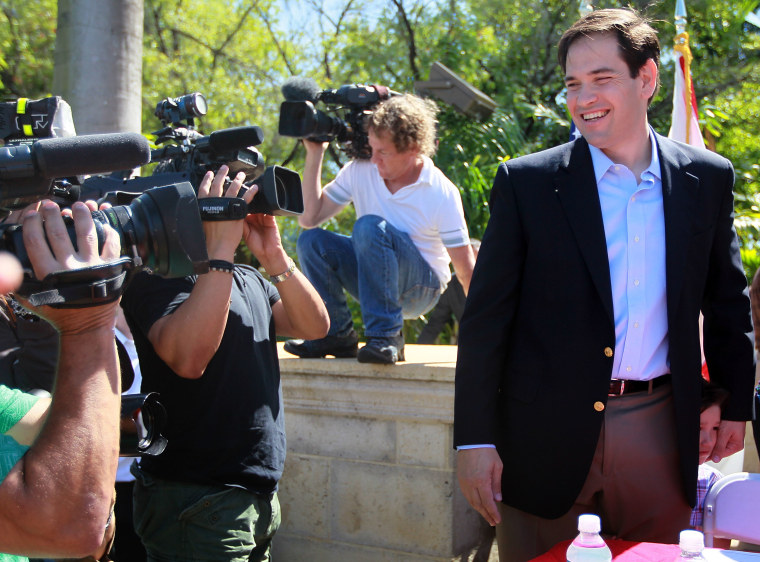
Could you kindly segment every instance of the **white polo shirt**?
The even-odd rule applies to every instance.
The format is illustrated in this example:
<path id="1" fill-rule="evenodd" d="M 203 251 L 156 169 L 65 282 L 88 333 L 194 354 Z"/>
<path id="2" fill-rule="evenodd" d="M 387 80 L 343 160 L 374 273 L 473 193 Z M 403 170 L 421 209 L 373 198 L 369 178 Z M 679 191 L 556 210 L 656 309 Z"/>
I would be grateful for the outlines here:
<path id="1" fill-rule="evenodd" d="M 358 219 L 366 214 L 381 216 L 396 228 L 408 234 L 423 257 L 437 275 L 444 287 L 451 278 L 449 265 L 450 259 L 446 249 L 469 245 L 468 229 L 464 217 L 460 193 L 456 187 L 434 164 L 430 158 L 423 156 L 424 161 L 423 168 L 416 182 L 404 187 L 392 194 L 388 189 L 373 163 L 368 160 L 353 160 L 344 166 L 333 180 L 324 189 L 324 193 L 335 203 L 344 206 L 353 201 Z"/>

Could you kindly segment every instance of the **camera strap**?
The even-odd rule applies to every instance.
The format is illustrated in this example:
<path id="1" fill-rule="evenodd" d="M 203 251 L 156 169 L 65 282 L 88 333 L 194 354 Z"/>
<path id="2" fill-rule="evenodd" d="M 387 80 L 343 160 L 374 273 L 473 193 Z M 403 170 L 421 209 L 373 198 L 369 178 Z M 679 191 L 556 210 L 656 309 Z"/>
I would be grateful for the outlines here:
<path id="1" fill-rule="evenodd" d="M 57 271 L 49 274 L 40 281 L 33 279 L 26 279 L 18 293 L 26 297 L 33 306 L 49 306 L 57 308 L 83 308 L 112 302 L 121 296 L 131 259 L 127 257 L 123 257 L 118 260 L 94 266 L 72 270 Z"/>

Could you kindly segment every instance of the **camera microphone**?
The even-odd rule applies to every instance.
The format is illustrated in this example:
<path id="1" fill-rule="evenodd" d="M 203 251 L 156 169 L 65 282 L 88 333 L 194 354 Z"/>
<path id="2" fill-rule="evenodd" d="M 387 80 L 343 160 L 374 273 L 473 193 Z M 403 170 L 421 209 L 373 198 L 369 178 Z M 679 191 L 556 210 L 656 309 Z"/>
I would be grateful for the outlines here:
<path id="1" fill-rule="evenodd" d="M 305 77 L 291 77 L 280 87 L 285 100 L 290 101 L 308 101 L 315 103 L 318 99 L 321 92 L 315 81 L 311 78 Z"/>
<path id="2" fill-rule="evenodd" d="M 134 168 L 150 162 L 150 148 L 147 139 L 137 133 L 118 133 L 116 134 L 98 134 L 58 138 L 41 139 L 32 145 L 31 152 L 35 161 L 38 174 L 48 178 L 59 178 L 72 176 L 103 173 Z M 0 165 L 0 178 L 3 178 L 3 169 Z M 6 147 L 10 150 L 17 148 L 22 149 L 22 145 L 17 147 Z"/>
<path id="3" fill-rule="evenodd" d="M 257 126 L 245 126 L 219 130 L 211 133 L 208 137 L 208 144 L 211 150 L 216 153 L 224 153 L 229 151 L 242 149 L 261 144 L 264 139 L 264 134 L 261 128 Z M 203 144 L 200 138 L 195 144 Z"/>

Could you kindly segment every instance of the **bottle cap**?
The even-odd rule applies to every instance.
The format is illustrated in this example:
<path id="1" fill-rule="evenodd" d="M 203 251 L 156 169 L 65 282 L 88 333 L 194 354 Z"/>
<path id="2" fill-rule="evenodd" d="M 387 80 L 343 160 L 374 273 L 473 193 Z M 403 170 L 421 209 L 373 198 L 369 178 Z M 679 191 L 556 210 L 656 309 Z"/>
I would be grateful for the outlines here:
<path id="1" fill-rule="evenodd" d="M 600 519 L 597 515 L 593 514 L 581 514 L 578 519 L 578 528 L 579 532 L 590 533 L 599 533 L 601 529 L 601 524 Z"/>
<path id="2" fill-rule="evenodd" d="M 690 529 L 688 530 L 684 530 L 680 532 L 679 541 L 679 545 L 682 551 L 693 552 L 701 552 L 704 548 L 704 537 L 702 532 Z"/>

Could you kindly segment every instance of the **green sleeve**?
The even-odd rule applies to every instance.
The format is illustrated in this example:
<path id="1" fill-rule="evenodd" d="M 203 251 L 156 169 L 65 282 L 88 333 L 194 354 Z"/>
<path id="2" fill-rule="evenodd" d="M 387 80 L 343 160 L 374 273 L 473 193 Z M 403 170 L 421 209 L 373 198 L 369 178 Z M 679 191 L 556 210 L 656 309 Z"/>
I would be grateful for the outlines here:
<path id="1" fill-rule="evenodd" d="M 18 423 L 37 401 L 38 397 L 24 393 L 18 390 L 9 388 L 0 384 L 0 433 L 5 433 L 17 423 Z"/>

